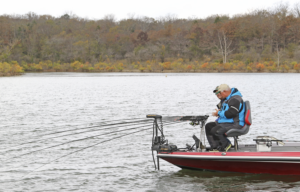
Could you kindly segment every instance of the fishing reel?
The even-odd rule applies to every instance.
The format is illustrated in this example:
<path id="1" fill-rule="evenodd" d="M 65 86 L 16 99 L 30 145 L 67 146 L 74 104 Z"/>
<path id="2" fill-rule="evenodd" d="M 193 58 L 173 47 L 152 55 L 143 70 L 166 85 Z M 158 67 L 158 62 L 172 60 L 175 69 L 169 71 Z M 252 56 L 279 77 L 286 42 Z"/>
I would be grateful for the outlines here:
<path id="1" fill-rule="evenodd" d="M 200 125 L 201 129 L 203 127 L 209 116 L 207 115 L 203 116 L 194 116 L 189 119 L 190 121 L 190 123 L 189 124 L 195 127 L 196 126 Z"/>
<path id="2" fill-rule="evenodd" d="M 191 121 L 189 124 L 193 126 L 196 126 L 200 124 L 200 121 Z"/>

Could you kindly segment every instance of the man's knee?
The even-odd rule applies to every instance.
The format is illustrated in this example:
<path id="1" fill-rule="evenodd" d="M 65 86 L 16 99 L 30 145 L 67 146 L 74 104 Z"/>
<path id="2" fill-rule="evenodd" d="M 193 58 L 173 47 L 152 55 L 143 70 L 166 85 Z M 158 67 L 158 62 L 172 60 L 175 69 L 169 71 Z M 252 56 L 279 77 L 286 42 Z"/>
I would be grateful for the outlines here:
<path id="1" fill-rule="evenodd" d="M 211 132 L 212 134 L 219 137 L 220 136 L 225 134 L 226 130 L 225 128 L 220 125 L 219 125 L 215 127 L 214 127 Z"/>
<path id="2" fill-rule="evenodd" d="M 216 135 L 216 133 L 221 127 L 218 125 L 214 126 L 210 131 L 210 132 L 212 135 Z"/>
<path id="3" fill-rule="evenodd" d="M 216 123 L 214 122 L 210 122 L 206 124 L 205 127 L 212 127 L 216 125 Z"/>
<path id="4" fill-rule="evenodd" d="M 221 128 L 217 130 L 215 134 L 217 136 L 223 135 L 223 134 L 227 131 L 222 128 Z"/>
<path id="5" fill-rule="evenodd" d="M 210 122 L 206 124 L 205 127 L 206 130 L 210 130 L 211 129 L 215 126 L 216 126 L 216 123 L 214 122 Z"/>

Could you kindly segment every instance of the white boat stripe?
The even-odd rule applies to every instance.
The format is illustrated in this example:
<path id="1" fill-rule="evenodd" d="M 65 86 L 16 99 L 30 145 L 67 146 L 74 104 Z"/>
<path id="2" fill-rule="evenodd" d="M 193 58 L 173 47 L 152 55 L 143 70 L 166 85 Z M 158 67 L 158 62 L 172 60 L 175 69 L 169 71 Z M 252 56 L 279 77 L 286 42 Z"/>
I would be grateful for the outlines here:
<path id="1" fill-rule="evenodd" d="M 220 161 L 224 162 L 228 161 L 229 163 L 229 161 L 242 162 L 254 162 L 269 163 L 294 163 L 299 164 L 300 162 L 300 161 L 254 161 L 240 160 L 211 160 L 214 161 Z"/>
<path id="2" fill-rule="evenodd" d="M 265 159 L 270 161 L 271 160 L 285 160 L 296 161 L 300 161 L 300 157 L 282 157 L 276 156 L 278 157 L 266 156 L 228 156 L 221 156 L 201 155 L 183 155 L 165 154 L 158 154 L 158 157 L 178 158 L 195 159 L 205 159 L 224 160 L 228 159 L 233 160 L 260 160 Z"/>

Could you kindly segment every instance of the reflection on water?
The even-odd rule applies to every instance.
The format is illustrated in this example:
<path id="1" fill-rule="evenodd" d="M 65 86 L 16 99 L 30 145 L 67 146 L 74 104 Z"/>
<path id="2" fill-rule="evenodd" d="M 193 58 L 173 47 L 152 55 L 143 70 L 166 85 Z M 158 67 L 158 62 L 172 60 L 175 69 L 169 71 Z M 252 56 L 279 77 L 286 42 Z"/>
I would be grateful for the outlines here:
<path id="1" fill-rule="evenodd" d="M 69 129 L 90 127 L 104 121 L 116 122 L 121 119 L 138 118 L 144 118 L 146 114 L 175 115 L 197 115 L 210 114 L 218 101 L 211 91 L 219 84 L 225 83 L 238 88 L 246 100 L 250 100 L 253 113 L 253 124 L 249 133 L 241 138 L 240 143 L 253 143 L 252 139 L 258 135 L 270 135 L 280 139 L 299 140 L 300 133 L 299 129 L 300 99 L 296 88 L 300 83 L 299 74 L 166 74 L 96 73 L 35 73 L 17 77 L 6 77 L 0 78 L 1 102 L 0 129 L 1 134 L 0 141 L 0 191 L 265 191 L 296 191 L 300 190 L 299 176 L 254 175 L 250 174 L 182 170 L 162 160 L 160 172 L 154 170 L 150 148 L 152 133 L 151 125 L 148 130 L 100 144 L 95 144 L 125 134 L 121 132 L 106 135 L 122 128 L 111 127 L 103 130 L 94 128 L 89 132 L 46 140 L 39 136 L 54 132 L 67 131 L 59 134 L 70 133 Z M 192 134 L 199 134 L 199 129 L 186 124 L 164 126 L 165 135 L 169 141 L 181 147 L 193 142 Z M 27 155 L 19 156 L 26 153 L 55 145 L 59 146 Z M 96 145 L 82 151 L 74 152 L 90 145 Z M 76 139 L 81 141 L 58 145 Z M 69 153 L 73 153 L 67 157 L 59 158 Z M 208 121 L 213 121 L 214 117 L 210 117 Z M 35 142 L 19 145 L 31 141 Z"/>

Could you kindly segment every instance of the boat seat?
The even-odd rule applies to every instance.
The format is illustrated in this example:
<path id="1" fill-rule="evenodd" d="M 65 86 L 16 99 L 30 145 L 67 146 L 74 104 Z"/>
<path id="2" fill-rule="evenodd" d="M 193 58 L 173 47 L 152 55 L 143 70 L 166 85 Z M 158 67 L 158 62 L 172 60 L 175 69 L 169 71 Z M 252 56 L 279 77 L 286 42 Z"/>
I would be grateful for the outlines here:
<path id="1" fill-rule="evenodd" d="M 244 103 L 245 111 L 245 124 L 243 128 L 239 129 L 232 129 L 226 132 L 225 135 L 228 137 L 234 137 L 234 145 L 236 152 L 238 149 L 238 140 L 237 142 L 238 136 L 244 135 L 248 133 L 251 125 L 252 123 L 251 112 L 250 103 L 249 101 L 245 101 Z"/>

